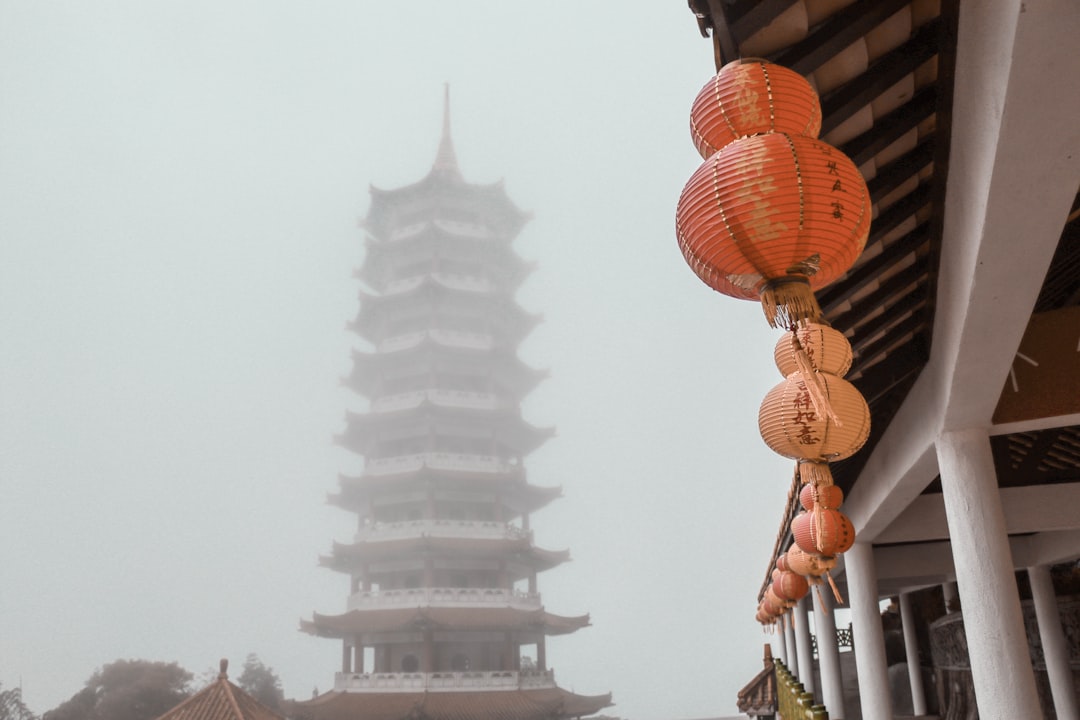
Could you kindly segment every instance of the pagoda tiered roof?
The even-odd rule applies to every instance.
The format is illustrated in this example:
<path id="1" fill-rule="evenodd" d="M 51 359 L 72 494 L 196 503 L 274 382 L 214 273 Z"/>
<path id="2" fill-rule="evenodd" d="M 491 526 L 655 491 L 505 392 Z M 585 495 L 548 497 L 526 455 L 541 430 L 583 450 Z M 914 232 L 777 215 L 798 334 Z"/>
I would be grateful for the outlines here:
<path id="1" fill-rule="evenodd" d="M 356 350 L 352 352 L 353 369 L 341 382 L 358 394 L 367 395 L 373 391 L 377 380 L 395 371 L 398 376 L 426 372 L 433 364 L 436 370 L 458 370 L 454 363 L 460 363 L 464 371 L 467 366 L 482 367 L 495 383 L 517 392 L 520 398 L 525 396 L 549 375 L 548 371 L 531 367 L 520 359 L 517 354 L 497 346 L 482 348 L 452 344 L 436 333 L 419 332 L 413 342 L 389 351 L 370 353 Z M 446 360 L 445 365 L 437 359 Z"/>
<path id="2" fill-rule="evenodd" d="M 456 404 L 441 403 L 426 394 L 423 399 L 397 408 L 363 414 L 346 412 L 347 427 L 344 433 L 335 438 L 341 445 L 359 454 L 368 455 L 380 438 L 393 437 L 426 436 L 429 427 L 434 426 L 436 431 L 449 436 L 462 435 L 461 430 L 471 427 L 481 429 L 484 437 L 488 437 L 506 444 L 522 456 L 533 451 L 556 434 L 553 427 L 543 428 L 532 425 L 523 419 L 517 407 L 474 408 Z"/>
<path id="3" fill-rule="evenodd" d="M 382 560 L 402 560 L 427 556 L 512 559 L 529 568 L 539 572 L 553 568 L 570 560 L 569 550 L 545 550 L 532 545 L 531 536 L 505 537 L 433 537 L 426 535 L 418 535 L 414 537 L 395 538 L 383 540 L 369 540 L 353 543 L 334 543 L 331 556 L 320 556 L 320 564 L 339 571 L 348 572 L 356 570 L 365 563 Z"/>
<path id="4" fill-rule="evenodd" d="M 364 633 L 379 633 L 424 630 L 530 630 L 551 636 L 569 634 L 589 625 L 589 615 L 570 617 L 554 615 L 541 608 L 533 610 L 510 607 L 414 607 L 410 608 L 384 608 L 376 610 L 352 610 L 340 615 L 323 615 L 315 613 L 312 621 L 301 621 L 301 629 L 313 635 L 338 638 Z"/>
<path id="5" fill-rule="evenodd" d="M 553 720 L 591 715 L 611 705 L 611 695 L 583 696 L 555 687 L 490 691 L 353 693 L 334 691 L 325 693 L 309 701 L 293 703 L 289 715 L 297 720 L 354 720 L 361 717 L 367 720 Z"/>

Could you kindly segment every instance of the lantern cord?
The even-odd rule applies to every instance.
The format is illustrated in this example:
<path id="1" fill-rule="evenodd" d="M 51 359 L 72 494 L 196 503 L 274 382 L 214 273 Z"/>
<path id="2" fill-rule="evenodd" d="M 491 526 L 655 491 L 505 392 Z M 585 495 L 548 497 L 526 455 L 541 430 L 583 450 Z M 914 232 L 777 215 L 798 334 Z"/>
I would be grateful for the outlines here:
<path id="1" fill-rule="evenodd" d="M 829 417 L 837 427 L 842 427 L 842 422 L 830 405 L 827 387 L 798 338 L 798 333 L 792 330 L 792 337 L 795 348 L 795 362 L 806 381 L 805 385 L 815 410 L 820 415 Z"/>
<path id="2" fill-rule="evenodd" d="M 826 615 L 830 614 L 827 606 L 822 597 L 819 583 L 814 586 L 814 591 L 817 595 L 821 611 Z"/>

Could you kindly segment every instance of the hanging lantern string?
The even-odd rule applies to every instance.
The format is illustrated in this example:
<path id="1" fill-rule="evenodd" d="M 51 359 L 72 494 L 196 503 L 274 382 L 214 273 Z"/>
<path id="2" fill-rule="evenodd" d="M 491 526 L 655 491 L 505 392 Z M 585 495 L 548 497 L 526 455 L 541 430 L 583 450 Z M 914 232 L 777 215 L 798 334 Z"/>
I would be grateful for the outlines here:
<path id="1" fill-rule="evenodd" d="M 823 599 L 820 588 L 821 583 L 819 582 L 814 584 L 814 592 L 817 594 L 819 609 L 826 615 L 830 614 L 826 604 Z"/>
<path id="2" fill-rule="evenodd" d="M 837 427 L 842 427 L 842 422 L 833 409 L 829 401 L 827 389 L 817 370 L 799 339 L 797 330 L 792 330 L 793 342 L 795 349 L 795 360 L 800 372 L 806 380 L 805 384 L 815 411 L 820 415 L 829 417 Z"/>

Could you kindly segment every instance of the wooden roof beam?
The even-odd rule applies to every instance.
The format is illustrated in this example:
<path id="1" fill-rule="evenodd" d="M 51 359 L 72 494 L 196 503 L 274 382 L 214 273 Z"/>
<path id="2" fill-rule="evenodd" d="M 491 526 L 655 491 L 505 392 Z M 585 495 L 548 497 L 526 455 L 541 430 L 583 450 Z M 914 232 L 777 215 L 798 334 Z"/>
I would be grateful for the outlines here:
<path id="1" fill-rule="evenodd" d="M 905 316 L 910 312 L 914 312 L 918 307 L 926 302 L 925 294 L 917 291 L 908 294 L 896 302 L 884 307 L 884 312 L 868 322 L 860 328 L 858 337 L 854 338 L 851 344 L 856 357 L 861 356 L 864 349 L 871 346 L 870 339 L 885 329 L 898 318 Z M 891 340 L 887 336 L 886 341 Z"/>
<path id="2" fill-rule="evenodd" d="M 876 203 L 898 188 L 923 169 L 933 162 L 935 147 L 934 136 L 932 135 L 923 140 L 914 148 L 879 170 L 876 176 L 867 183 L 872 203 Z"/>
<path id="3" fill-rule="evenodd" d="M 740 45 L 746 40 L 767 26 L 781 14 L 795 4 L 796 0 L 737 0 L 733 2 L 725 2 L 727 8 L 723 13 L 732 37 L 736 45 Z"/>
<path id="4" fill-rule="evenodd" d="M 918 91 L 910 101 L 874 121 L 874 125 L 868 130 L 839 147 L 857 166 L 861 166 L 905 134 L 917 127 L 919 123 L 934 114 L 937 106 L 937 89 L 935 85 L 929 85 Z"/>
<path id="5" fill-rule="evenodd" d="M 920 372 L 927 361 L 928 355 L 922 342 L 908 342 L 895 349 L 884 359 L 869 369 L 863 377 L 856 381 L 856 386 L 872 407 L 878 399 L 888 394 L 891 390 L 905 381 L 914 373 Z"/>
<path id="6" fill-rule="evenodd" d="M 882 271 L 907 254 L 916 251 L 928 241 L 928 227 L 924 223 L 890 244 L 878 255 L 865 262 L 819 296 L 819 303 L 823 310 L 827 314 L 845 301 L 849 299 L 870 281 L 879 276 Z"/>
<path id="7" fill-rule="evenodd" d="M 866 309 L 878 307 L 894 295 L 913 283 L 918 282 L 925 272 L 918 262 L 897 273 L 884 282 L 875 290 L 859 300 L 856 306 L 839 316 L 829 321 L 837 330 L 858 329 L 859 321 L 866 316 Z"/>
<path id="8" fill-rule="evenodd" d="M 897 12 L 909 4 L 911 0 L 859 0 L 836 13 L 816 26 L 806 38 L 772 55 L 769 59 L 804 75 L 808 75 Z"/>
<path id="9" fill-rule="evenodd" d="M 941 28 L 940 17 L 920 27 L 910 39 L 881 58 L 860 75 L 821 98 L 823 117 L 821 135 L 825 136 L 865 106 L 937 53 Z"/>
<path id="10" fill-rule="evenodd" d="M 865 347 L 856 357 L 853 366 L 854 370 L 861 372 L 861 368 L 883 354 L 888 352 L 890 356 L 900 348 L 896 347 L 897 339 L 910 332 L 925 339 L 921 342 L 923 358 L 921 362 L 923 366 L 928 360 L 928 345 L 925 340 L 928 332 L 927 328 L 920 331 L 927 323 L 927 315 L 922 312 L 914 312 L 893 327 L 886 336 Z M 867 371 L 868 376 L 875 369 L 871 366 Z"/>

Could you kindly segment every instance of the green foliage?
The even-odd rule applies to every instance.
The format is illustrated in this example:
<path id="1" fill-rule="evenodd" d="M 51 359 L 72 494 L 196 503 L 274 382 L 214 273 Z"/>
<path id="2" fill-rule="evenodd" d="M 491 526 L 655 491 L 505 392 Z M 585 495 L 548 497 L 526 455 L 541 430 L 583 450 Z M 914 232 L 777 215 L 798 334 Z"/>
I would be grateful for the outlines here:
<path id="1" fill-rule="evenodd" d="M 283 698 L 283 692 L 280 680 L 270 667 L 263 664 L 253 652 L 247 656 L 241 675 L 237 679 L 237 685 L 260 702 L 270 708 L 277 711 Z"/>
<path id="2" fill-rule="evenodd" d="M 38 720 L 37 716 L 32 713 L 24 704 L 21 697 L 21 690 L 18 688 L 7 690 L 0 689 L 0 720 Z"/>
<path id="3" fill-rule="evenodd" d="M 152 720 L 174 707 L 190 695 L 191 674 L 175 663 L 154 662 L 142 660 L 118 660 L 100 668 L 88 680 L 85 687 L 61 705 L 45 714 L 42 720 Z"/>

